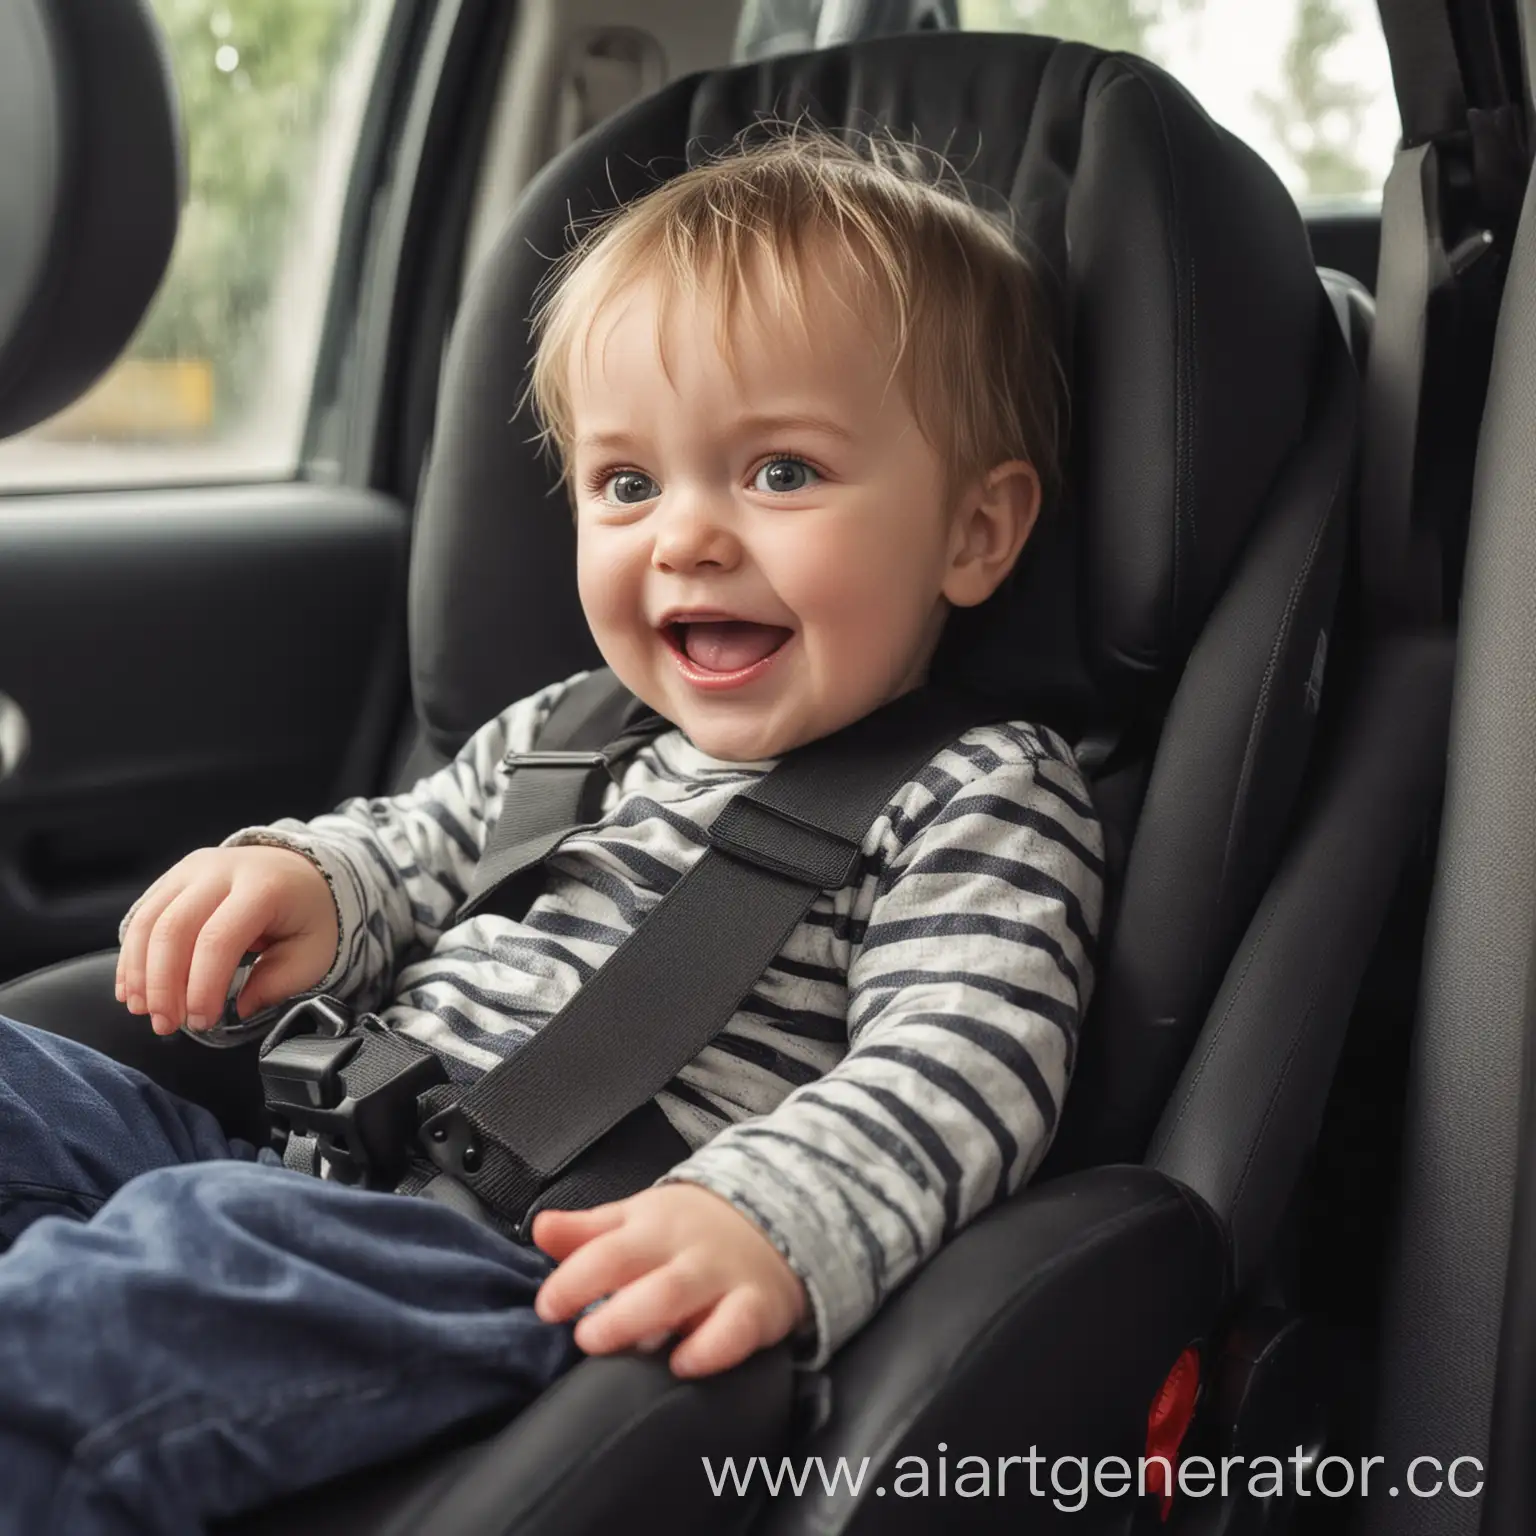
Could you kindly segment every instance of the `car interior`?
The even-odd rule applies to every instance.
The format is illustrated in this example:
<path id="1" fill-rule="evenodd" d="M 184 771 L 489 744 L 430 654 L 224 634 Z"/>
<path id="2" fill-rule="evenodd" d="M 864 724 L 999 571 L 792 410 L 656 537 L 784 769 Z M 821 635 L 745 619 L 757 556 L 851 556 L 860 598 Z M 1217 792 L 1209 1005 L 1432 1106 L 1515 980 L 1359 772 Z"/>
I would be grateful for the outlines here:
<path id="1" fill-rule="evenodd" d="M 215 1527 L 234 1534 L 605 1532 L 664 1519 L 681 1531 L 799 1533 L 926 1531 L 1520 1533 L 1535 1529 L 1536 1102 L 1527 1083 L 1536 933 L 1536 383 L 1533 0 L 1296 0 L 1296 34 L 1272 54 L 1295 99 L 1255 115 L 1297 152 L 1290 171 L 1220 116 L 1218 87 L 1179 77 L 1177 40 L 1218 28 L 1221 0 L 1115 5 L 1079 0 L 748 0 L 740 6 L 651 0 L 336 0 L 351 39 L 319 86 L 350 126 L 303 159 L 302 244 L 274 264 L 272 338 L 253 350 L 250 292 L 231 298 L 230 354 L 279 359 L 248 396 L 290 433 L 280 452 L 253 429 L 218 433 L 228 369 L 159 319 L 211 224 L 199 147 L 211 87 L 254 112 L 264 63 L 326 7 L 198 0 L 195 65 L 167 0 L 4 0 L 0 10 L 0 611 L 0 1014 L 86 1041 L 212 1110 L 233 1134 L 267 1138 L 255 1043 L 225 1050 L 153 1035 L 112 996 L 118 922 L 141 889 L 177 859 L 238 829 L 410 787 L 510 702 L 599 661 L 577 601 L 571 533 L 551 467 L 518 417 L 536 288 L 574 229 L 769 119 L 896 134 L 942 150 L 977 197 L 1007 207 L 1045 285 L 1073 413 L 1064 484 L 1011 586 L 950 623 L 941 658 L 949 676 L 1059 730 L 1075 749 L 1107 831 L 1111 905 L 1067 1108 L 1042 1172 L 955 1237 L 821 1373 L 794 1369 L 783 1346 L 700 1382 L 645 1354 L 587 1359 L 525 1412 Z M 1054 1490 L 1035 1497 L 889 1497 L 904 1457 L 959 1456 L 1300 1458 L 1348 1490 Z M 1313 55 L 1347 34 L 1380 61 L 1388 164 L 1362 194 L 1304 196 L 1292 171 L 1314 150 L 1314 187 L 1331 185 L 1318 145 L 1366 109 Z M 869 1466 L 862 1486 L 715 1492 L 700 1461 L 789 1456 Z"/>

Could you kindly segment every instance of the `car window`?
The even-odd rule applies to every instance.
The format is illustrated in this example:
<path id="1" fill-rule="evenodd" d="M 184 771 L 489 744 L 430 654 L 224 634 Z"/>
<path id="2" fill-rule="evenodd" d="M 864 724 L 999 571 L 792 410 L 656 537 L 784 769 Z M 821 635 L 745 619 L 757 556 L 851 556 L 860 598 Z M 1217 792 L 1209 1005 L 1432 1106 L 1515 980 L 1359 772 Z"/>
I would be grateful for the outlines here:
<path id="1" fill-rule="evenodd" d="M 169 274 L 125 355 L 94 389 L 48 422 L 0 446 L 0 490 L 288 477 L 297 469 L 344 200 L 363 117 L 394 0 L 149 0 L 167 35 L 180 96 L 188 159 L 188 193 Z"/>
<path id="2" fill-rule="evenodd" d="M 1400 130 L 1388 55 L 1373 0 L 1075 0 L 958 0 L 959 23 L 968 30 L 1034 32 L 1136 53 L 1164 67 L 1199 99 L 1211 116 L 1266 157 L 1305 210 L 1378 204 Z"/>

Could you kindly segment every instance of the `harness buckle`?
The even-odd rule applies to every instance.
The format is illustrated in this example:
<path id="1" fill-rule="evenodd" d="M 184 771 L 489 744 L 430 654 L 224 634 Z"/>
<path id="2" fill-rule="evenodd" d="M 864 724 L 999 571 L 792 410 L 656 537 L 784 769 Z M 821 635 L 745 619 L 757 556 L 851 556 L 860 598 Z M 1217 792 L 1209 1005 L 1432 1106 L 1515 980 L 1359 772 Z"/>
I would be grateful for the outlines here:
<path id="1" fill-rule="evenodd" d="M 284 1152 L 290 1135 L 312 1136 L 338 1182 L 393 1189 L 406 1171 L 416 1133 L 419 1094 L 448 1080 L 442 1063 L 433 1052 L 387 1029 L 374 1014 L 356 1015 L 350 1007 L 327 995 L 304 1000 L 287 1012 L 263 1042 L 258 1065 L 276 1149 Z"/>

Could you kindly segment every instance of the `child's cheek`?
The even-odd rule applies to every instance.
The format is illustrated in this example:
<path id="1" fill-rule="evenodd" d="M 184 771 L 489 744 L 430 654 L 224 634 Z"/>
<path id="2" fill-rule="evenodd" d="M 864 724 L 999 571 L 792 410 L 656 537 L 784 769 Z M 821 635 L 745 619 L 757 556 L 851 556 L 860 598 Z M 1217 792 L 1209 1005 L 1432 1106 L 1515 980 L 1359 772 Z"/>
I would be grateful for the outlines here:
<path id="1" fill-rule="evenodd" d="M 617 541 L 605 539 L 599 534 L 579 536 L 577 569 L 579 598 L 589 625 L 600 642 L 621 639 L 625 630 L 644 625 L 643 590 L 632 561 L 626 561 Z"/>
<path id="2" fill-rule="evenodd" d="M 893 593 L 885 578 L 886 552 L 864 543 L 855 547 L 835 546 L 821 550 L 814 559 L 805 561 L 796 584 L 800 600 L 791 603 L 804 622 L 828 633 L 858 634 L 885 628 L 889 623 Z"/>

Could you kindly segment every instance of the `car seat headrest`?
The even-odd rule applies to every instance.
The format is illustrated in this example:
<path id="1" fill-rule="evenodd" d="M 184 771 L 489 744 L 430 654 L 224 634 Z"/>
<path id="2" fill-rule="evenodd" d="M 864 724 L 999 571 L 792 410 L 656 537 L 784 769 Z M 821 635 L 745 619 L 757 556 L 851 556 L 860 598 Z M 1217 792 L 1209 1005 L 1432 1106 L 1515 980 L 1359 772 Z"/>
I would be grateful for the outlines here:
<path id="1" fill-rule="evenodd" d="M 413 558 L 410 616 L 415 702 L 430 739 L 446 753 L 511 700 L 598 659 L 578 608 L 569 511 L 516 408 L 529 358 L 527 319 L 535 289 L 577 219 L 624 202 L 766 116 L 863 131 L 879 126 L 943 151 L 973 187 L 1007 199 L 1050 291 L 1072 406 L 1065 495 L 1043 520 L 1014 579 L 983 608 L 953 615 L 940 659 L 947 674 L 1018 697 L 1020 707 L 1066 730 L 1098 729 L 1161 708 L 1284 462 L 1303 434 L 1326 310 L 1299 212 L 1271 170 L 1160 70 L 1135 58 L 1033 37 L 933 33 L 871 41 L 683 78 L 592 131 L 541 172 L 467 292 L 449 355 Z"/>
<path id="2" fill-rule="evenodd" d="M 112 363 L 132 335 L 163 276 L 175 237 L 184 185 L 180 129 L 168 60 L 160 32 L 143 0 L 11 0 L 0 8 L 0 438 L 43 421 L 85 391 Z"/>

